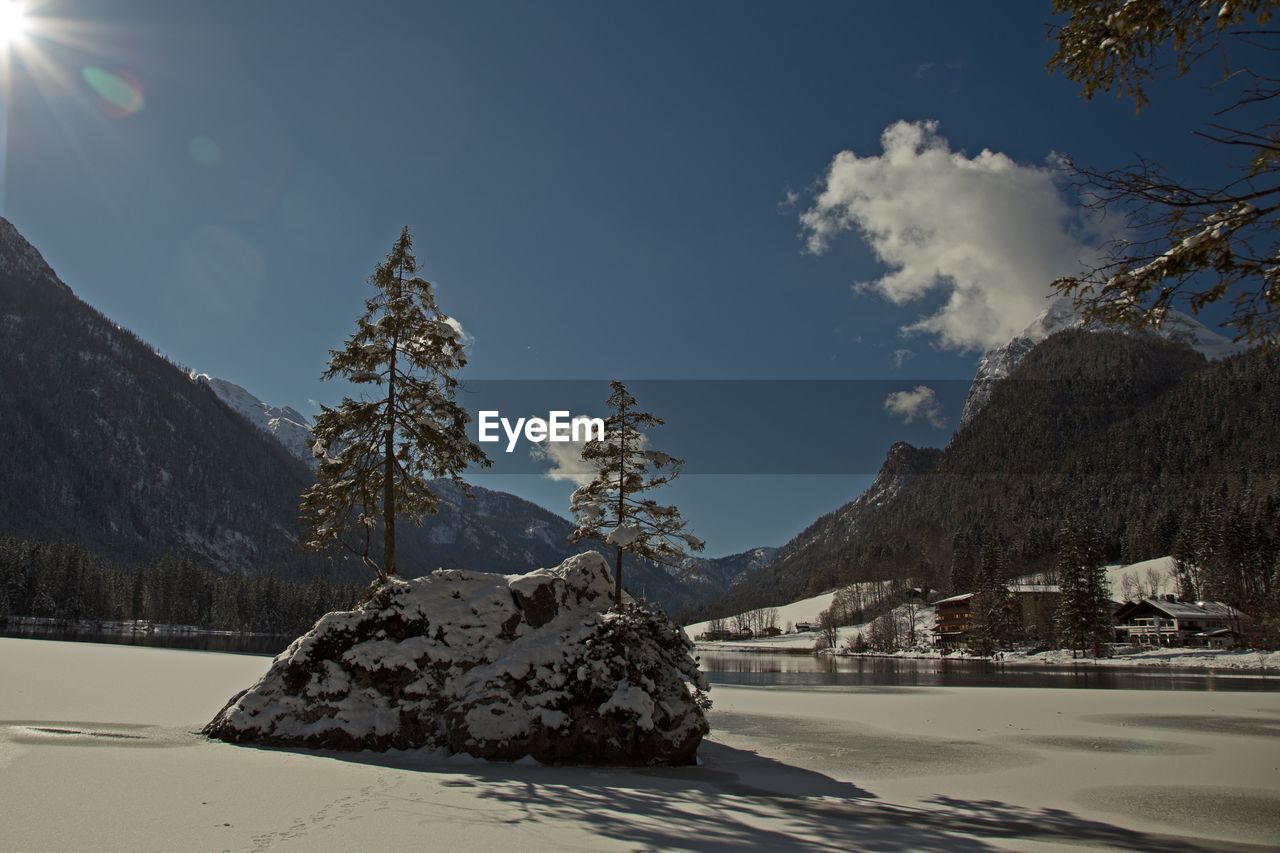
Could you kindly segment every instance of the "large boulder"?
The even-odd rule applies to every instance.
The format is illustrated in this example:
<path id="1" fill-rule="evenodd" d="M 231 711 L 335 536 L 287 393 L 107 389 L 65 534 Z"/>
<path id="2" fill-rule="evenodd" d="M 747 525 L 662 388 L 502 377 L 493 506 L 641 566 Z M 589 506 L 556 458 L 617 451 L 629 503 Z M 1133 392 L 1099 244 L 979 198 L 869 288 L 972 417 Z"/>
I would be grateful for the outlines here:
<path id="1" fill-rule="evenodd" d="M 348 750 L 434 748 L 504 761 L 530 756 L 544 763 L 639 765 L 691 764 L 705 732 L 706 685 L 691 654 L 693 646 L 682 630 L 662 616 L 635 604 L 610 610 L 612 584 L 607 562 L 597 553 L 572 556 L 559 567 L 510 576 L 444 569 L 414 580 L 391 580 L 355 611 L 328 613 L 280 655 L 260 681 L 233 698 L 204 730 L 207 736 L 230 742 Z"/>

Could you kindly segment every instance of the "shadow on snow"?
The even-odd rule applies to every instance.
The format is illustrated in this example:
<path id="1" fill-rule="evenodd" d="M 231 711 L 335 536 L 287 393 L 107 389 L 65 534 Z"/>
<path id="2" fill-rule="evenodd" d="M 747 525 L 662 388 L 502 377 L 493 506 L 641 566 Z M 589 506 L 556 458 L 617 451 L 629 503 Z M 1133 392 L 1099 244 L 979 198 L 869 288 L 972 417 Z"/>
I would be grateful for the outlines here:
<path id="1" fill-rule="evenodd" d="M 990 850 L 989 841 L 1029 841 L 1134 850 L 1196 851 L 1263 848 L 1132 830 L 1055 808 L 1031 809 L 998 801 L 936 796 L 924 806 L 902 806 L 879 801 L 876 795 L 856 785 L 751 752 L 708 740 L 701 745 L 699 766 L 668 768 L 554 767 L 498 763 L 412 752 L 354 753 L 277 750 L 411 772 L 442 775 L 438 785 L 502 806 L 502 825 L 577 825 L 601 838 L 645 849 L 700 850 L 855 849 L 906 850 Z M 397 796 L 398 808 L 413 802 Z"/>

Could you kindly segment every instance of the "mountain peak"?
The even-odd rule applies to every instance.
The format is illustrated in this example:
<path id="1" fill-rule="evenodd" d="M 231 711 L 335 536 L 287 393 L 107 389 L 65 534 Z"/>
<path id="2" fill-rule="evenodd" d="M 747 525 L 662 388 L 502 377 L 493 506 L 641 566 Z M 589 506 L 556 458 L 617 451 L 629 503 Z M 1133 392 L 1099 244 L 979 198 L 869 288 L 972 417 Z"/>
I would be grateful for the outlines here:
<path id="1" fill-rule="evenodd" d="M 29 280 L 43 280 L 70 293 L 70 288 L 58 279 L 56 275 L 40 253 L 18 230 L 8 219 L 0 216 L 0 273 Z"/>
<path id="2" fill-rule="evenodd" d="M 226 380 L 192 372 L 191 376 L 194 381 L 208 385 L 220 400 L 256 427 L 271 435 L 285 447 L 292 456 L 311 466 L 316 465 L 311 450 L 313 439 L 310 421 L 295 409 L 288 406 L 274 406 L 260 399 L 242 387 Z"/>
<path id="3" fill-rule="evenodd" d="M 1086 323 L 1079 310 L 1065 297 L 1058 297 L 1022 330 L 1001 347 L 988 351 L 981 360 L 965 401 L 960 425 L 967 424 L 988 401 L 995 386 L 1009 376 L 1031 349 L 1057 332 L 1077 328 L 1089 331 L 1110 331 L 1114 328 L 1097 323 Z M 1167 340 L 1185 343 L 1210 360 L 1219 360 L 1242 352 L 1244 348 L 1190 316 L 1178 311 L 1169 311 L 1160 327 L 1143 332 Z"/>

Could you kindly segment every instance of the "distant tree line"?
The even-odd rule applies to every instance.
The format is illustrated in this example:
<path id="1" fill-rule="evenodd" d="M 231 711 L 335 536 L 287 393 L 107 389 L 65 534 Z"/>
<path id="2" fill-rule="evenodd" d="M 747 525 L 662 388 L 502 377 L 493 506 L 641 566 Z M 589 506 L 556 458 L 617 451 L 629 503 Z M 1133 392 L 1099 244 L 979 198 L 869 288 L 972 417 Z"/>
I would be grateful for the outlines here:
<path id="1" fill-rule="evenodd" d="M 322 575 L 308 582 L 280 579 L 270 575 L 225 574 L 199 564 L 189 557 L 164 556 L 133 568 L 123 568 L 107 562 L 76 545 L 63 542 L 42 543 L 0 537 L 0 622 L 13 617 L 40 617 L 71 622 L 83 620 L 106 621 L 144 620 L 155 623 L 191 626 L 204 629 L 287 634 L 301 633 L 328 611 L 351 608 L 365 586 L 350 582 L 332 582 Z"/>

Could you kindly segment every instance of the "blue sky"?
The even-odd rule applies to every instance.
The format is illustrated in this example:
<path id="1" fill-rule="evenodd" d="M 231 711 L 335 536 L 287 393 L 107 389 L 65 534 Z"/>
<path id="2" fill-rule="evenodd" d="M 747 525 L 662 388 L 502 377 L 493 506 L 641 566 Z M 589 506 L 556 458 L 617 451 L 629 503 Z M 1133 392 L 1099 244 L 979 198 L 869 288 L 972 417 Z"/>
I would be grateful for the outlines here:
<path id="1" fill-rule="evenodd" d="M 1053 151 L 1099 167 L 1123 165 L 1141 151 L 1186 174 L 1204 169 L 1204 145 L 1191 137 L 1187 116 L 1207 116 L 1211 105 L 1200 85 L 1157 84 L 1152 107 L 1136 117 L 1130 104 L 1107 97 L 1086 104 L 1066 80 L 1047 75 L 1049 3 L 570 3 L 38 2 L 27 0 L 32 31 L 15 52 L 8 94 L 3 210 L 80 296 L 181 364 L 237 382 L 264 399 L 310 411 L 343 391 L 318 381 L 328 353 L 351 329 L 365 293 L 363 281 L 406 223 L 443 306 L 475 339 L 468 377 L 488 379 L 865 379 L 901 381 L 903 387 L 970 378 L 984 341 L 1020 324 L 1043 282 L 1018 295 L 983 282 L 1050 267 L 1081 236 L 1065 223 L 1057 245 L 1006 235 L 1018 223 L 985 214 L 1027 194 L 1052 206 L 1041 185 L 1004 190 L 1022 178 L 1038 182 Z M 873 470 L 824 476 L 692 476 L 673 493 L 713 554 L 780 542 L 866 486 Z M 994 328 L 947 309 L 957 288 L 946 278 L 920 283 L 942 251 L 906 258 L 907 273 L 890 282 L 875 246 L 836 222 L 852 211 L 859 222 L 968 246 Z M 876 409 L 880 429 L 863 439 L 883 450 L 896 438 L 942 445 L 959 415 L 951 400 L 945 427 L 898 424 Z M 818 204 L 834 156 L 856 151 L 850 179 L 893 196 Z M 522 474 L 485 480 L 563 511 L 568 485 Z M 976 205 L 965 184 L 984 148 L 1009 158 L 985 175 L 996 201 Z M 896 166 L 887 162 L 882 134 L 896 124 L 924 139 Z M 113 106 L 103 99 L 100 73 L 141 90 Z M 985 235 L 946 232 L 956 221 L 984 223 Z M 931 315 L 943 319 L 906 337 L 901 329 Z M 942 151 L 935 175 L 916 151 Z M 934 230 L 929 209 L 957 212 Z M 822 228 L 822 253 L 805 251 Z"/>

